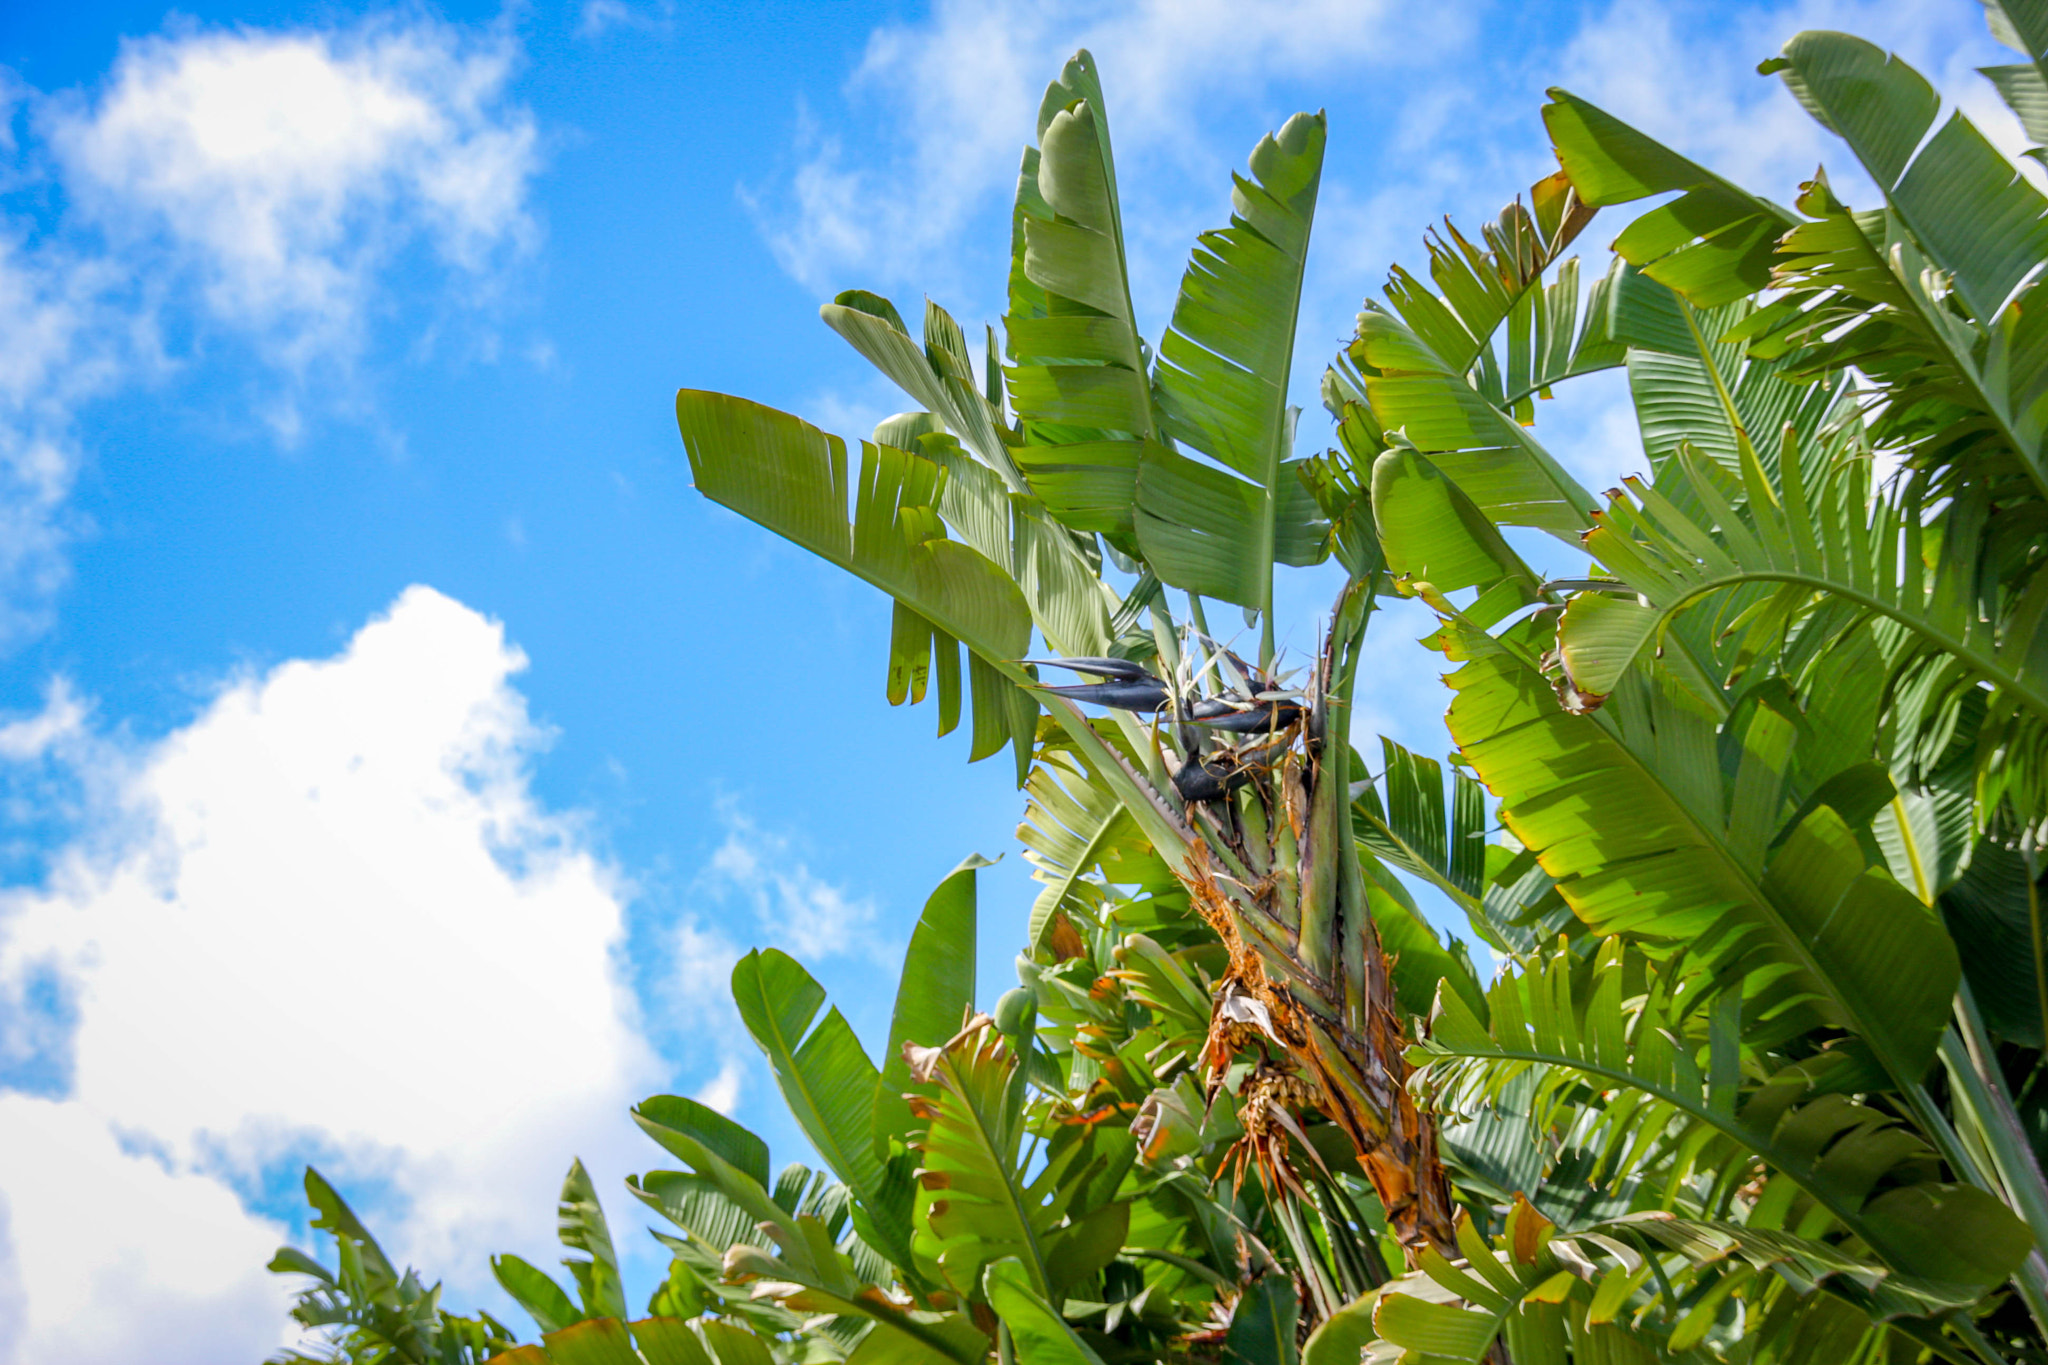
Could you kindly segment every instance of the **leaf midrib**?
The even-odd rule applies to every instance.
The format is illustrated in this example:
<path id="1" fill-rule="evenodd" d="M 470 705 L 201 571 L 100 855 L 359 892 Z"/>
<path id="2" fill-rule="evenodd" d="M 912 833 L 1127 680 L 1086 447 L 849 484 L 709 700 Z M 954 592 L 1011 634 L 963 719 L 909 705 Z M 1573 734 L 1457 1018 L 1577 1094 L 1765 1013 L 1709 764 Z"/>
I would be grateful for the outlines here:
<path id="1" fill-rule="evenodd" d="M 1665 798 L 1680 819 L 1700 836 L 1698 845 L 1734 879 L 1780 942 L 1788 947 L 1800 965 L 1851 1021 L 1902 1090 L 1910 1090 L 1918 1082 L 1915 1076 L 1901 1074 L 1889 1047 L 1879 1045 L 1879 1036 L 1867 1023 L 1868 1011 L 1855 1007 L 1840 989 L 1837 981 L 1822 969 L 1802 935 L 1793 929 L 1760 884 L 1726 848 L 1724 833 L 1706 826 L 1677 795 L 1651 771 L 1633 749 L 1604 725 L 1594 725 L 1612 751 L 1621 755 L 1628 768 Z M 1546 722 L 1549 716 L 1538 716 L 1501 734 Z M 1559 880 L 1559 889 L 1570 901 L 1569 880 Z M 1669 857 L 1671 847 L 1647 857 Z M 1503 818 L 1511 807 L 1503 805 Z"/>
<path id="2" fill-rule="evenodd" d="M 985 1124 L 979 1110 L 968 1097 L 968 1089 L 956 1060 L 949 1056 L 945 1062 L 953 1078 L 953 1095 L 966 1116 L 965 1126 L 978 1141 L 979 1151 L 988 1158 L 989 1168 L 998 1175 L 1006 1200 L 1005 1206 L 1022 1234 L 1019 1243 L 1030 1254 L 1025 1266 L 1032 1276 L 1034 1288 L 1041 1296 L 1049 1295 L 1049 1285 L 1042 1255 L 1016 1180 L 1002 1160 L 993 1135 Z"/>
<path id="3" fill-rule="evenodd" d="M 786 1060 L 787 1066 L 777 1065 L 777 1071 L 789 1078 L 789 1087 L 801 1094 L 803 1106 L 814 1122 L 803 1125 L 807 1133 L 820 1148 L 820 1155 L 866 1203 L 871 1202 L 872 1187 L 842 1148 L 837 1134 L 826 1124 L 822 1109 L 798 1062 L 797 1053 L 779 1026 L 779 1020 L 771 1007 L 766 1013 L 768 1030 L 779 1048 L 778 1062 Z M 757 969 L 755 975 L 756 988 L 762 991 L 764 1002 L 766 998 L 765 986 Z M 818 1142 L 819 1133 L 829 1138 L 830 1142 Z"/>
<path id="4" fill-rule="evenodd" d="M 1747 1145 L 1834 1213 L 1850 1231 L 1875 1248 L 1880 1243 L 1863 1224 L 1859 1211 L 1845 1208 L 1839 1198 L 1817 1183 L 1814 1171 L 1810 1164 L 1777 1156 L 1769 1138 L 1711 1109 L 1702 1101 L 1669 1089 L 1622 1068 L 1532 1049 L 1507 1048 L 1496 1043 L 1486 1051 L 1463 1049 L 1452 1043 L 1433 1041 L 1428 1045 L 1433 1057 L 1450 1057 L 1483 1061 L 1496 1059 L 1542 1065 L 1619 1083 L 1668 1104 L 1729 1137 Z"/>
<path id="5" fill-rule="evenodd" d="M 2027 685 L 2019 675 L 1997 664 L 1995 653 L 1988 655 L 1876 594 L 1821 574 L 1778 568 L 1763 570 L 1743 570 L 1698 580 L 1659 614 L 1668 621 L 1699 598 L 1720 589 L 1764 582 L 1801 586 L 1851 601 L 1902 626 L 1968 664 L 1984 678 L 2013 693 L 2041 717 L 2048 720 L 2048 695 Z"/>

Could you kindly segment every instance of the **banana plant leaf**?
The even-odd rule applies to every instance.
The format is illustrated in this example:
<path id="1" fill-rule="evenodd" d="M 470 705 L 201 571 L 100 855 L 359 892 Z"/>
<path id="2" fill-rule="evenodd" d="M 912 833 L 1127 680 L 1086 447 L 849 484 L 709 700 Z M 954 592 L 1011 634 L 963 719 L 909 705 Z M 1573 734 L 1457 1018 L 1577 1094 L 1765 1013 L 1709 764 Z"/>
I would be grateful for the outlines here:
<path id="1" fill-rule="evenodd" d="M 1542 114 L 1560 163 L 1582 201 L 1600 207 L 1626 203 L 1661 193 L 1681 191 L 1680 197 L 1637 218 L 1613 243 L 1618 255 L 1701 308 L 1714 307 L 1754 293 L 1769 282 L 1778 237 L 1798 220 L 1790 211 L 1753 195 L 1647 137 L 1600 108 L 1561 89 L 1552 89 Z"/>
<path id="2" fill-rule="evenodd" d="M 1216 461 L 1206 466 L 1154 445 L 1141 456 L 1137 490 L 1137 534 L 1147 559 L 1163 581 L 1271 615 L 1273 563 L 1311 564 L 1321 556 L 1328 527 L 1293 462 L 1294 415 L 1288 403 L 1296 324 L 1326 137 L 1323 116 L 1294 115 L 1276 136 L 1263 139 L 1251 155 L 1252 180 L 1237 177 L 1230 227 L 1202 234 L 1187 269 L 1155 374 L 1165 434 Z"/>
<path id="3" fill-rule="evenodd" d="M 1973 1186 L 1939 1184 L 1911 1174 L 1925 1168 L 1930 1149 L 1885 1115 L 1857 1104 L 1839 1090 L 1853 1079 L 1795 1066 L 1743 1095 L 1741 1042 L 1728 1016 L 1714 1022 L 1703 1070 L 1686 1035 L 1686 991 L 1610 941 L 1592 974 L 1576 973 L 1570 952 L 1557 953 L 1504 975 L 1488 993 L 1492 1023 L 1481 1023 L 1452 991 L 1441 996 L 1435 1028 L 1412 1055 L 1431 1085 L 1456 1109 L 1472 1113 L 1524 1076 L 1533 1076 L 1532 1128 L 1539 1133 L 1555 1120 L 1574 1124 L 1573 1141 L 1602 1153 L 1603 1179 L 1654 1171 L 1674 1199 L 1696 1172 L 1721 1185 L 1699 1208 L 1708 1214 L 1758 1158 L 1776 1174 L 1747 1219 L 1760 1234 L 1804 1191 L 1908 1282 L 1908 1301 L 1888 1302 L 1888 1314 L 1925 1311 L 1923 1280 L 1950 1280 L 1949 1297 L 1966 1297 L 2006 1278 L 2024 1256 L 2032 1235 L 1999 1201 Z M 1615 1094 L 1611 1106 L 1597 1105 L 1588 1089 Z M 1624 994 L 1635 995 L 1637 1018 L 1630 1025 Z"/>
<path id="4" fill-rule="evenodd" d="M 818 1019 L 826 993 L 800 965 L 777 949 L 751 952 L 734 967 L 733 998 L 744 1023 L 766 1057 L 792 1115 L 823 1161 L 853 1193 L 855 1223 L 864 1239 L 898 1265 L 910 1264 L 910 1213 L 907 1180 L 877 1151 L 874 1128 L 883 1079 L 836 1007 Z"/>
<path id="5" fill-rule="evenodd" d="M 916 1123 L 902 1097 L 914 1086 L 904 1048 L 911 1044 L 929 1047 L 940 1045 L 960 1029 L 974 1010 L 977 934 L 977 872 L 993 862 L 973 854 L 948 875 L 930 895 L 910 939 L 898 988 L 874 1111 L 876 1152 L 886 1160 L 888 1139 L 904 1139 Z"/>

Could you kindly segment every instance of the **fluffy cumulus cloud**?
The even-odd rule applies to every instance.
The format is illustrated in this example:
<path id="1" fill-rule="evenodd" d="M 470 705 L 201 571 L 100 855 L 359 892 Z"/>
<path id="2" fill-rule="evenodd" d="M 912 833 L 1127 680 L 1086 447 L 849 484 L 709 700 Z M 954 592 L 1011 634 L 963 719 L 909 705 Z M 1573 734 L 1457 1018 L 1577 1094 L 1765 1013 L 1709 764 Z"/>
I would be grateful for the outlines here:
<path id="1" fill-rule="evenodd" d="M 290 662 L 227 686 L 192 723 L 139 753 L 81 738 L 85 708 L 59 689 L 45 714 L 0 730 L 12 762 L 67 744 L 102 769 L 103 826 L 62 858 L 44 886 L 0 899 L 0 1019 L 59 1015 L 62 1026 L 0 1032 L 0 1061 L 55 1046 L 59 1076 L 39 1094 L 0 1092 L 0 1359 L 33 1362 L 255 1358 L 279 1340 L 282 1290 L 259 1267 L 287 1230 L 248 1210 L 243 1194 L 272 1187 L 309 1156 L 345 1185 L 371 1190 L 396 1254 L 474 1276 L 490 1250 L 520 1249 L 545 1258 L 553 1190 L 572 1152 L 613 1178 L 641 1155 L 623 1109 L 661 1082 L 616 959 L 627 892 L 570 819 L 546 811 L 528 790 L 528 760 L 543 738 L 509 679 L 525 662 L 497 624 L 427 588 L 412 588 L 332 659 Z"/>
<path id="2" fill-rule="evenodd" d="M 380 288 L 394 270 L 423 259 L 460 304 L 484 304 L 537 236 L 527 197 L 538 159 L 534 118 L 507 94 L 517 52 L 503 36 L 422 20 L 381 20 L 333 30 L 184 29 L 127 43 L 108 78 L 90 91 L 28 92 L 0 76 L 0 188 L 28 191 L 16 213 L 0 200 L 0 648 L 41 626 L 66 570 L 64 546 L 82 530 L 69 496 L 84 459 L 77 418 L 91 400 L 174 373 L 186 356 L 168 338 L 228 337 L 245 344 L 276 382 L 263 408 L 286 439 L 303 423 L 298 407 L 311 370 L 344 379 L 363 349 Z"/>

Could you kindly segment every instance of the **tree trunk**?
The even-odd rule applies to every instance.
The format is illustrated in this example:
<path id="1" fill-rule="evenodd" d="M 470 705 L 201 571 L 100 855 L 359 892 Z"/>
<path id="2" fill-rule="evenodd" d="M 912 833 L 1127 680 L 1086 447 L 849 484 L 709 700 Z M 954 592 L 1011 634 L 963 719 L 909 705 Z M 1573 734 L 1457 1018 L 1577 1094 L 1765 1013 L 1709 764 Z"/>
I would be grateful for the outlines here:
<path id="1" fill-rule="evenodd" d="M 1338 916 L 1339 933 L 1356 939 L 1350 960 L 1359 971 L 1356 990 L 1319 978 L 1307 969 L 1278 916 L 1258 902 L 1275 899 L 1287 879 L 1276 879 L 1229 894 L 1205 847 L 1198 845 L 1183 878 L 1195 905 L 1228 946 L 1231 965 L 1220 993 L 1211 1036 L 1211 1059 L 1223 1062 L 1258 1035 L 1278 1046 L 1310 1086 L 1297 1093 L 1344 1129 L 1413 1268 L 1427 1246 L 1455 1258 L 1455 1204 L 1439 1158 L 1436 1121 L 1417 1108 L 1406 1086 L 1411 1070 L 1378 935 L 1368 915 Z"/>

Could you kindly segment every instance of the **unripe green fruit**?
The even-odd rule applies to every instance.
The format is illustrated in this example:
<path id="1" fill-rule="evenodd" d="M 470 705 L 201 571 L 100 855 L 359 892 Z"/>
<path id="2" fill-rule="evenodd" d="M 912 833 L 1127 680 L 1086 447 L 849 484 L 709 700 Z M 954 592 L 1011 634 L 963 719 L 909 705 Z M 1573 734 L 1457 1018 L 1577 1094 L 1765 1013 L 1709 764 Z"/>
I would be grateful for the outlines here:
<path id="1" fill-rule="evenodd" d="M 1031 1027 L 1035 1019 L 1035 993 L 1027 987 L 1020 986 L 1010 990 L 1000 997 L 994 1008 L 993 1019 L 999 1031 L 1008 1036 L 1014 1036 Z"/>

